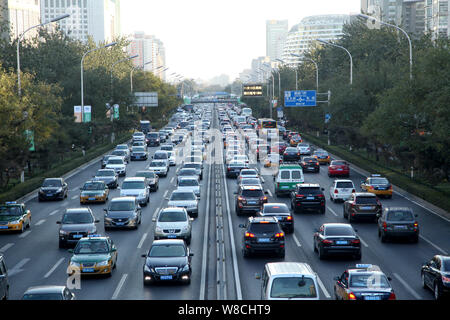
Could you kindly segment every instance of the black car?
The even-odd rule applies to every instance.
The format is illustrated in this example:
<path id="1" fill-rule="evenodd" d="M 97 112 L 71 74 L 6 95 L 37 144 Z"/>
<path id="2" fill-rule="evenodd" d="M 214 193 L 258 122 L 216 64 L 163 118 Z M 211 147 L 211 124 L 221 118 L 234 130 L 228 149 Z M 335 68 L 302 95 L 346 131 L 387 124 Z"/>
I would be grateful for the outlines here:
<path id="1" fill-rule="evenodd" d="M 156 192 L 159 188 L 159 177 L 154 171 L 148 170 L 142 170 L 136 172 L 135 177 L 143 177 L 147 178 L 148 185 L 150 186 L 150 191 L 152 192 Z"/>
<path id="2" fill-rule="evenodd" d="M 283 155 L 283 162 L 297 162 L 301 159 L 301 155 L 298 149 L 294 147 L 287 147 L 284 152 Z"/>
<path id="3" fill-rule="evenodd" d="M 320 172 L 320 165 L 316 158 L 312 157 L 303 157 L 303 158 L 300 163 L 301 166 L 303 170 L 303 172 L 313 172 L 317 173 Z"/>
<path id="4" fill-rule="evenodd" d="M 104 227 L 106 231 L 113 228 L 118 229 L 125 229 L 123 228 L 132 229 L 137 229 L 142 219 L 142 213 L 141 208 L 136 197 L 118 197 L 111 200 L 107 209 L 104 209 L 105 213 L 104 218 Z"/>
<path id="5" fill-rule="evenodd" d="M 236 178 L 239 176 L 240 172 L 243 169 L 247 169 L 249 165 L 244 162 L 242 162 L 230 161 L 227 165 L 227 169 L 226 174 L 227 178 Z"/>
<path id="6" fill-rule="evenodd" d="M 311 210 L 318 211 L 324 215 L 326 208 L 326 202 L 324 194 L 323 195 L 324 188 L 321 188 L 319 184 L 298 184 L 295 189 L 291 194 L 291 207 L 294 211 L 296 213 L 302 212 L 306 210 Z"/>
<path id="7" fill-rule="evenodd" d="M 435 299 L 438 300 L 442 298 L 445 294 L 449 298 L 450 288 L 450 256 L 446 255 L 435 255 L 430 261 L 422 265 L 421 272 L 422 284 L 423 288 L 429 288 L 433 290 Z"/>
<path id="8" fill-rule="evenodd" d="M 340 255 L 338 254 L 352 255 L 357 260 L 361 260 L 361 242 L 354 229 L 350 224 L 334 223 L 325 223 L 314 233 L 313 239 L 314 245 L 314 251 L 318 253 L 320 259 L 324 259 L 326 255 L 333 254 Z"/>
<path id="9" fill-rule="evenodd" d="M 242 224 L 239 226 L 246 229 L 243 238 L 243 246 L 242 248 L 244 257 L 249 257 L 250 254 L 257 253 L 276 253 L 280 258 L 284 258 L 285 254 L 285 235 L 278 221 L 275 217 L 249 217 L 248 221 L 246 225 Z"/>
<path id="10" fill-rule="evenodd" d="M 147 146 L 152 147 L 161 145 L 160 144 L 160 134 L 157 132 L 149 132 L 151 133 L 147 133 L 146 137 L 147 141 Z"/>
<path id="11" fill-rule="evenodd" d="M 256 213 L 261 211 L 263 204 L 267 203 L 268 199 L 265 193 L 260 185 L 256 185 L 254 186 L 243 186 L 237 191 L 239 192 L 235 192 L 236 196 L 235 210 L 237 215 L 240 216 L 244 212 Z"/>
<path id="12" fill-rule="evenodd" d="M 38 193 L 38 201 L 49 200 L 62 200 L 68 196 L 68 186 L 63 178 L 46 178 L 43 182 L 41 187 Z"/>
<path id="13" fill-rule="evenodd" d="M 382 242 L 384 242 L 389 238 L 408 238 L 415 243 L 417 243 L 419 239 L 419 226 L 416 218 L 418 214 L 414 215 L 411 208 L 401 207 L 388 207 L 383 209 L 382 213 L 378 215 L 378 235 Z"/>
<path id="14" fill-rule="evenodd" d="M 146 259 L 143 268 L 143 282 L 145 286 L 156 282 L 181 282 L 186 284 L 190 284 L 191 278 L 191 258 L 194 254 L 190 252 L 190 250 L 182 239 L 169 239 L 165 240 L 157 240 L 153 241 L 152 245 L 147 254 L 143 254 L 142 257 Z"/>
<path id="15" fill-rule="evenodd" d="M 95 223 L 99 223 L 99 220 L 96 220 L 90 208 L 74 208 L 70 209 L 67 209 L 63 215 L 61 220 L 56 222 L 56 223 L 60 225 L 59 232 L 59 248 L 64 248 L 69 245 L 73 246 L 77 244 L 78 240 L 89 235 L 96 234 L 97 230 Z"/>
<path id="16" fill-rule="evenodd" d="M 94 182 L 95 181 L 104 181 L 106 185 L 107 185 L 109 189 L 116 189 L 118 186 L 118 175 L 115 171 L 114 169 L 101 169 L 97 171 L 97 172 L 93 177 Z"/>
<path id="17" fill-rule="evenodd" d="M 277 218 L 277 219 L 280 224 L 281 228 L 288 233 L 294 233 L 294 219 L 287 205 L 283 203 L 265 203 L 262 210 L 257 214 L 262 217 L 273 217 Z"/>

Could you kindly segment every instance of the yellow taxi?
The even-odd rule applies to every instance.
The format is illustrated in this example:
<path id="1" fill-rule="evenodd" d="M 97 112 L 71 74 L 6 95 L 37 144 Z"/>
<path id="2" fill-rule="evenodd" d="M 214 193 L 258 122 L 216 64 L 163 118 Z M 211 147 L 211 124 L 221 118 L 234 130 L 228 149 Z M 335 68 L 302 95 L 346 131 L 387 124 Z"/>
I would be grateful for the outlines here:
<path id="1" fill-rule="evenodd" d="M 293 147 L 297 147 L 299 143 L 302 143 L 303 141 L 300 135 L 298 134 L 294 135 L 293 135 L 290 140 L 290 146 Z"/>
<path id="2" fill-rule="evenodd" d="M 324 150 L 318 150 L 313 153 L 313 157 L 316 158 L 320 165 L 325 164 L 330 164 L 331 162 L 331 158 L 328 153 Z"/>
<path id="3" fill-rule="evenodd" d="M 109 193 L 109 189 L 106 184 L 102 181 L 87 181 L 80 190 L 80 204 L 91 203 L 95 203 L 99 202 L 104 203 L 108 200 Z"/>
<path id="4" fill-rule="evenodd" d="M 373 174 L 369 177 L 367 177 L 365 181 L 361 181 L 361 188 L 363 191 L 375 194 L 378 196 L 384 196 L 382 197 L 392 198 L 393 190 L 392 184 L 389 182 L 387 178 L 383 177 L 379 174 Z"/>
<path id="5" fill-rule="evenodd" d="M 15 202 L 7 202 L 0 206 L 0 232 L 14 231 L 23 232 L 27 228 L 31 228 L 31 213 L 29 209 L 28 211 L 23 203 L 19 204 Z"/>
<path id="6" fill-rule="evenodd" d="M 282 161 L 282 160 L 279 154 L 277 153 L 272 153 L 268 154 L 264 162 L 264 167 L 268 168 L 269 167 L 275 167 L 279 166 Z"/>

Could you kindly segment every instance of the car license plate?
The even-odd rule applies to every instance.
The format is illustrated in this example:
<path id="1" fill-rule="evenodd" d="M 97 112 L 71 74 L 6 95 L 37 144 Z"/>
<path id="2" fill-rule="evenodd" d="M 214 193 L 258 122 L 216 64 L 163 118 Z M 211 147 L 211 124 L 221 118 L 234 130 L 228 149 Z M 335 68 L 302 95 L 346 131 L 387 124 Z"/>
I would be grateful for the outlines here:
<path id="1" fill-rule="evenodd" d="M 314 197 L 306 197 L 306 200 L 314 200 Z"/>
<path id="2" fill-rule="evenodd" d="M 379 296 L 366 296 L 365 295 L 364 300 L 381 300 L 381 297 Z"/>
<path id="3" fill-rule="evenodd" d="M 121 222 L 117 222 L 116 225 L 121 226 L 122 226 L 126 223 Z"/>
<path id="4" fill-rule="evenodd" d="M 136 159 L 140 159 L 140 156 L 136 156 Z"/>
<path id="5" fill-rule="evenodd" d="M 348 242 L 346 241 L 336 241 L 336 244 L 339 245 L 347 245 Z"/>
<path id="6" fill-rule="evenodd" d="M 266 243 L 270 242 L 270 238 L 260 238 L 259 237 L 258 242 L 262 243 Z"/>
<path id="7" fill-rule="evenodd" d="M 163 280 L 172 280 L 173 278 L 173 276 L 171 275 L 163 275 L 165 276 L 161 276 L 160 279 Z"/>
<path id="8" fill-rule="evenodd" d="M 89 201 L 95 201 L 96 200 L 95 196 L 94 198 L 88 198 Z"/>
<path id="9" fill-rule="evenodd" d="M 93 273 L 94 272 L 94 268 L 84 268 L 83 267 L 82 272 L 89 273 Z"/>
<path id="10" fill-rule="evenodd" d="M 169 237 L 168 238 L 172 239 L 177 237 L 176 236 L 176 235 L 171 234 L 167 236 Z"/>
<path id="11" fill-rule="evenodd" d="M 393 228 L 398 229 L 403 229 L 401 230 L 407 229 L 407 226 L 400 225 L 402 226 L 396 226 Z"/>
<path id="12" fill-rule="evenodd" d="M 281 186 L 281 189 L 288 189 L 290 187 L 288 186 Z"/>
<path id="13" fill-rule="evenodd" d="M 343 171 L 343 169 L 342 168 L 338 168 L 337 171 Z"/>
<path id="14" fill-rule="evenodd" d="M 371 210 L 374 208 L 371 206 L 365 206 L 361 207 L 361 210 Z"/>
<path id="15" fill-rule="evenodd" d="M 73 238 L 78 239 L 83 237 L 83 235 L 73 235 Z"/>
<path id="16" fill-rule="evenodd" d="M 278 221 L 282 221 L 284 219 L 281 217 L 276 217 Z"/>
<path id="17" fill-rule="evenodd" d="M 6 226 L 0 226 L 0 229 L 8 229 L 8 228 L 7 224 Z"/>
<path id="18" fill-rule="evenodd" d="M 257 202 L 255 201 L 249 201 L 248 204 L 257 204 Z"/>

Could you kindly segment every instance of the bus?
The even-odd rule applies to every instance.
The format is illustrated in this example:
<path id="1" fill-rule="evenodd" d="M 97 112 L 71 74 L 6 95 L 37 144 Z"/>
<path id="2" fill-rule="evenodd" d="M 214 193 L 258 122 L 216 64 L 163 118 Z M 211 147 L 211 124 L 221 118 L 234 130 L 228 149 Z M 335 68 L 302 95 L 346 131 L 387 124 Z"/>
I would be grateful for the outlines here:
<path id="1" fill-rule="evenodd" d="M 140 123 L 140 128 L 139 128 L 141 132 L 144 132 L 142 133 L 146 134 L 151 131 L 151 125 L 150 121 L 146 120 L 141 120 Z"/>
<path id="2" fill-rule="evenodd" d="M 277 129 L 277 123 L 275 120 L 267 118 L 262 118 L 257 120 L 257 131 L 259 136 L 266 136 L 267 134 L 268 129 Z"/>

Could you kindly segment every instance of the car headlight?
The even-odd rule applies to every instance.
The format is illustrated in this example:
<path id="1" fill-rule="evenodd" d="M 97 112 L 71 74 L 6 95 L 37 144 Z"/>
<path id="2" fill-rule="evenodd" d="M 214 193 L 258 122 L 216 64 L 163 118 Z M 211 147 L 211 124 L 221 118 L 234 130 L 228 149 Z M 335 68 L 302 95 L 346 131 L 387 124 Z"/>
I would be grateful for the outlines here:
<path id="1" fill-rule="evenodd" d="M 60 230 L 59 233 L 61 235 L 68 235 L 69 233 L 69 232 L 62 230 Z"/>
<path id="2" fill-rule="evenodd" d="M 104 266 L 108 266 L 109 264 L 109 260 L 104 260 L 106 261 L 98 262 L 96 265 L 99 267 Z"/>
<path id="3" fill-rule="evenodd" d="M 185 265 L 181 270 L 181 272 L 188 272 L 189 270 L 189 265 Z"/>
<path id="4" fill-rule="evenodd" d="M 139 197 L 144 198 L 146 197 L 146 193 L 144 192 L 142 193 L 141 194 L 140 192 Z"/>
<path id="5" fill-rule="evenodd" d="M 60 188 L 55 191 L 58 193 L 62 192 L 62 188 Z"/>
<path id="6" fill-rule="evenodd" d="M 73 267 L 78 267 L 79 268 L 80 267 L 80 263 L 75 262 L 71 261 L 70 262 L 70 266 Z"/>
<path id="7" fill-rule="evenodd" d="M 158 233 L 164 232 L 163 231 L 163 229 L 161 227 L 157 226 L 155 228 L 155 232 Z"/>
<path id="8" fill-rule="evenodd" d="M 19 220 L 14 221 L 10 221 L 9 224 L 13 225 L 18 224 L 22 223 L 21 222 L 20 218 Z"/>

